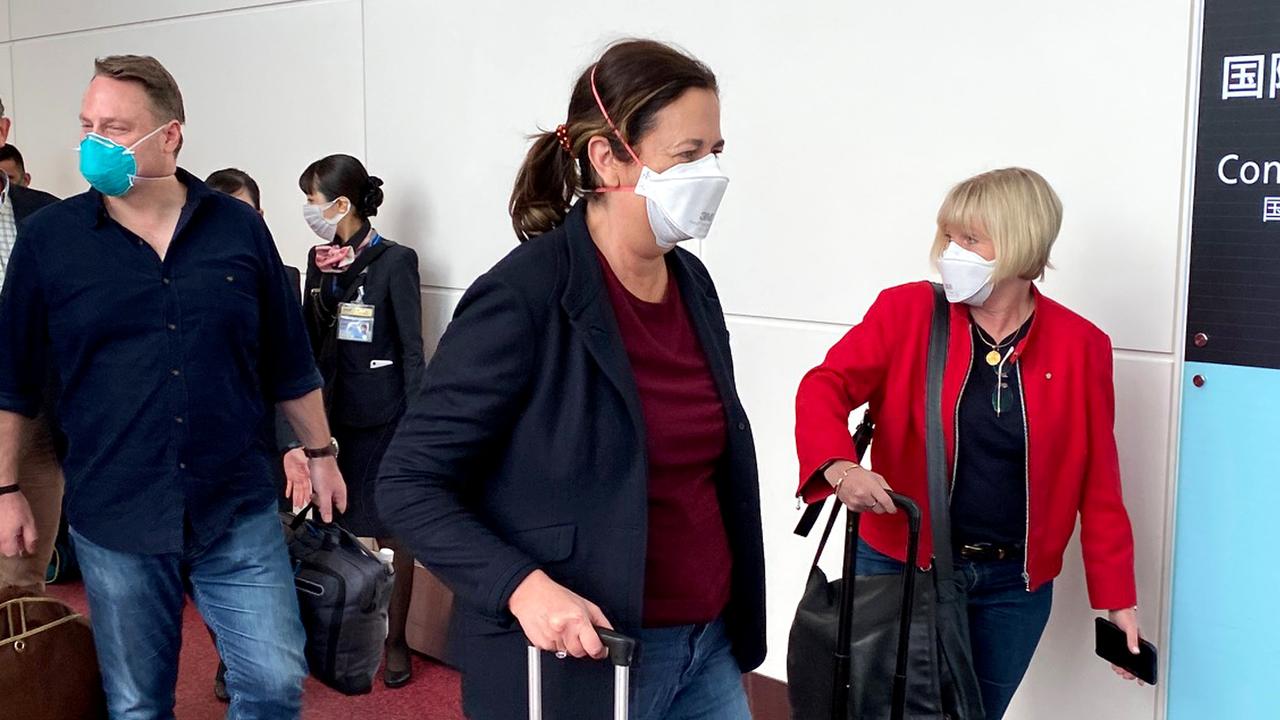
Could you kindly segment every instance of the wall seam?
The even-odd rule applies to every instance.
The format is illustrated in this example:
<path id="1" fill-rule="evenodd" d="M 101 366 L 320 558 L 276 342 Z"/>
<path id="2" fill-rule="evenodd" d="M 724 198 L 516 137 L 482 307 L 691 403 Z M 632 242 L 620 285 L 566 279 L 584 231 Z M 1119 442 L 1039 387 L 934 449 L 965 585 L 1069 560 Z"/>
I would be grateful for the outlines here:
<path id="1" fill-rule="evenodd" d="M 369 135 L 368 130 L 369 126 L 368 99 L 368 63 L 367 58 L 368 36 L 366 16 L 366 0 L 361 0 L 360 4 L 361 20 L 361 53 L 362 97 L 362 122 L 363 160 L 367 165 L 369 158 Z"/>
<path id="2" fill-rule="evenodd" d="M 317 5 L 334 3 L 342 0 L 275 0 L 277 1 L 234 8 L 227 8 L 189 13 L 160 18 L 151 18 L 128 22 L 105 25 L 60 32 L 55 32 L 17 37 L 13 27 L 12 1 L 9 8 L 10 24 L 10 40 L 15 43 L 86 35 L 119 29 L 161 24 L 179 21 L 226 15 L 243 14 L 265 9 L 270 9 L 290 5 Z"/>

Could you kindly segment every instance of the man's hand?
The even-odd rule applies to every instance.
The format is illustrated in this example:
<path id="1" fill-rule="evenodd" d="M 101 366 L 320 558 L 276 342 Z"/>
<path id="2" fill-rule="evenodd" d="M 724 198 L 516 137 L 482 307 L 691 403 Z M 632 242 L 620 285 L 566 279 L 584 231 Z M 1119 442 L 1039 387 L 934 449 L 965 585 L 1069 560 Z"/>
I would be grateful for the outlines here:
<path id="1" fill-rule="evenodd" d="M 9 557 L 21 557 L 35 552 L 37 539 L 36 525 L 28 502 L 21 491 L 0 496 L 0 556 Z"/>
<path id="2" fill-rule="evenodd" d="M 299 447 L 290 450 L 283 455 L 283 464 L 286 481 L 284 495 L 289 498 L 294 508 L 303 507 L 309 503 L 312 495 L 312 488 L 309 465 L 303 449 Z"/>
<path id="3" fill-rule="evenodd" d="M 347 507 L 347 492 L 344 480 L 333 456 L 309 459 L 308 465 L 314 501 L 324 522 L 332 522 L 335 510 L 339 512 L 345 512 Z"/>

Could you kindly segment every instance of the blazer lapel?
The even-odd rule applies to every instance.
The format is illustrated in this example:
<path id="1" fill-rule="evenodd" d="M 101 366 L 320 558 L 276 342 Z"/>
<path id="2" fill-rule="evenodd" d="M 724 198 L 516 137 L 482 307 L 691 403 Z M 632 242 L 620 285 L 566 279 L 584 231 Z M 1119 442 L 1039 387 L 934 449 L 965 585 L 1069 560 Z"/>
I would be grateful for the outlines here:
<path id="1" fill-rule="evenodd" d="M 727 419 L 731 422 L 737 421 L 737 396 L 733 381 L 730 361 L 730 349 L 717 329 L 722 321 L 722 312 L 719 302 L 711 293 L 702 280 L 691 271 L 681 249 L 672 251 L 670 267 L 679 285 L 682 297 L 723 403 Z"/>
<path id="2" fill-rule="evenodd" d="M 635 379 L 610 302 L 605 295 L 604 280 L 594 244 L 587 229 L 585 219 L 585 201 L 579 201 L 570 212 L 563 227 L 568 244 L 568 268 L 566 288 L 561 300 L 571 324 L 605 375 L 618 391 L 638 432 L 643 440 L 645 426 Z"/>

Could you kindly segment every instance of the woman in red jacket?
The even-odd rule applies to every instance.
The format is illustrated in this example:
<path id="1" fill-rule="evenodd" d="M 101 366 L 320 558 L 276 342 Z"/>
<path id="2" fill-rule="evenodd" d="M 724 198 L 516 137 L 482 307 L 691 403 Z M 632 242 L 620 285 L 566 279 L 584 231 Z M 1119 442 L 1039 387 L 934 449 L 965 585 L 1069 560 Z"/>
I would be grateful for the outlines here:
<path id="1" fill-rule="evenodd" d="M 950 303 L 950 335 L 943 389 L 943 423 L 952 480 L 951 513 L 957 577 L 967 588 L 972 649 L 988 720 L 1002 717 L 1029 664 L 1049 617 L 1052 587 L 1079 514 L 1082 546 L 1091 604 L 1128 632 L 1129 646 L 1136 652 L 1138 633 L 1131 525 L 1123 504 L 1115 439 L 1111 344 L 1107 336 L 1090 322 L 1039 293 L 1031 281 L 1042 277 L 1061 223 L 1061 203 L 1045 179 L 1030 170 L 1011 168 L 984 173 L 954 186 L 939 211 L 933 249 Z M 835 492 L 846 506 L 865 513 L 857 561 L 860 574 L 897 574 L 905 557 L 906 528 L 884 491 L 891 488 L 916 500 L 926 512 L 921 554 L 931 556 L 923 419 L 927 345 L 934 298 L 929 283 L 921 282 L 884 290 L 865 316 L 801 382 L 797 397 L 797 441 L 803 498 L 813 503 Z M 848 430 L 849 414 L 867 402 L 878 424 L 870 455 L 877 473 L 857 465 Z"/>

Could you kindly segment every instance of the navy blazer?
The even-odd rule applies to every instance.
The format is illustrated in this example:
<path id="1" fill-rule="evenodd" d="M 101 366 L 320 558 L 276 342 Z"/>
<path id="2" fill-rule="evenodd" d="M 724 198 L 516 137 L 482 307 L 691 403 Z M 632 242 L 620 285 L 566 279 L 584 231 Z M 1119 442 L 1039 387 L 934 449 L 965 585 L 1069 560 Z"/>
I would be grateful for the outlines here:
<path id="1" fill-rule="evenodd" d="M 14 210 L 15 222 L 22 223 L 33 213 L 47 206 L 58 202 L 58 198 L 46 192 L 16 185 L 11 183 L 9 187 L 9 198 Z"/>
<path id="2" fill-rule="evenodd" d="M 523 243 L 467 290 L 427 369 L 421 392 L 411 403 L 381 467 L 377 496 L 380 516 L 420 559 L 455 592 L 454 653 L 463 672 L 464 706 L 470 718 L 508 720 L 526 714 L 526 639 L 506 607 L 513 590 L 536 568 L 599 606 L 618 630 L 635 635 L 640 630 L 644 595 L 648 484 L 644 420 L 636 383 L 606 290 L 598 256 L 585 221 L 585 202 L 577 203 L 562 227 Z M 758 478 L 752 432 L 736 391 L 728 334 L 715 288 L 701 261 L 679 248 L 668 259 L 727 413 L 728 443 L 715 481 L 733 558 L 731 600 L 724 616 L 735 656 L 743 672 L 756 668 L 765 656 L 764 572 Z M 607 663 L 569 660 L 543 664 L 544 706 L 549 718 L 595 717 L 612 702 L 612 672 Z"/>
<path id="3" fill-rule="evenodd" d="M 309 251 L 304 299 L 304 316 L 320 370 L 325 379 L 330 423 L 357 428 L 377 427 L 395 421 L 421 384 L 425 365 L 421 326 L 421 293 L 418 257 L 412 249 L 382 237 L 378 245 L 365 249 L 343 277 L 349 288 L 342 301 L 354 301 L 361 296 L 364 303 L 375 306 L 372 343 L 339 341 L 333 315 L 320 304 L 321 284 L 336 277 L 322 272 L 315 265 L 315 247 Z"/>

